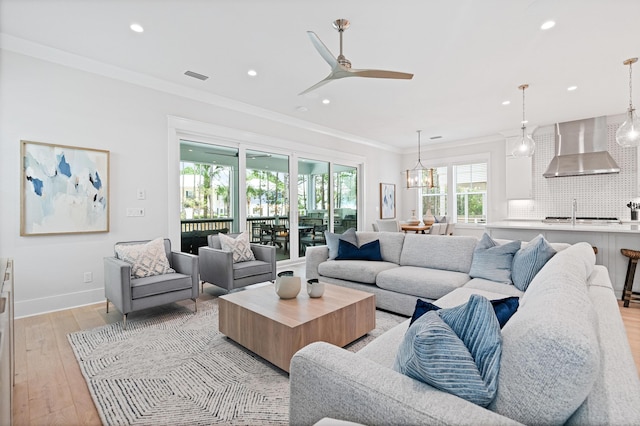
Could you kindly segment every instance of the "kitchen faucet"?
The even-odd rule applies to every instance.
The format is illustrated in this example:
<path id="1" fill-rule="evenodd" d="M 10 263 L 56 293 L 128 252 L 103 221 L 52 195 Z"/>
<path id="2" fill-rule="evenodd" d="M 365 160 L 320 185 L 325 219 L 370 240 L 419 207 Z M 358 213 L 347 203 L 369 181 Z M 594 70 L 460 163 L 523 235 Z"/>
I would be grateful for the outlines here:
<path id="1" fill-rule="evenodd" d="M 576 225 L 576 219 L 577 205 L 577 201 L 575 197 L 572 201 L 572 215 L 571 219 L 572 223 L 572 227 Z"/>

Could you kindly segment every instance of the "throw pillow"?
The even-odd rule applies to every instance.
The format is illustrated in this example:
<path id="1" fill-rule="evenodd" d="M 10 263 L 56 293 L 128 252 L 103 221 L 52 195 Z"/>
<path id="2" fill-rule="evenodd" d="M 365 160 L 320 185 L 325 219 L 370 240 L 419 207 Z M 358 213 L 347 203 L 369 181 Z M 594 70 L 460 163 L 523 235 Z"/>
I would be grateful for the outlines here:
<path id="1" fill-rule="evenodd" d="M 502 341 L 499 325 L 490 302 L 481 295 L 472 295 L 467 303 L 453 308 L 429 312 L 418 319 L 408 330 L 399 348 L 394 365 L 394 370 L 483 407 L 491 403 L 496 395 L 501 354 Z"/>
<path id="2" fill-rule="evenodd" d="M 381 253 L 379 240 L 375 240 L 367 243 L 359 247 L 347 241 L 340 239 L 339 244 L 338 255 L 335 260 L 358 260 L 379 261 L 383 261 Z"/>
<path id="3" fill-rule="evenodd" d="M 473 254 L 472 263 L 469 274 L 473 278 L 481 278 L 497 282 L 508 284 L 512 284 L 511 277 L 511 271 L 514 254 L 520 249 L 521 241 L 514 241 L 501 245 L 494 241 L 489 235 L 485 233 L 477 244 Z"/>
<path id="4" fill-rule="evenodd" d="M 116 244 L 115 249 L 116 257 L 130 264 L 131 264 L 131 276 L 135 278 L 141 278 L 151 276 L 160 275 L 176 272 L 171 268 L 167 258 L 163 238 L 157 238 L 146 243 L 140 244 Z"/>
<path id="5" fill-rule="evenodd" d="M 512 280 L 515 287 L 522 291 L 526 291 L 529 285 L 535 276 L 542 268 L 556 253 L 556 252 L 540 233 L 526 245 L 515 253 L 512 266 Z"/>
<path id="6" fill-rule="evenodd" d="M 491 300 L 492 305 L 501 329 L 502 329 L 507 322 L 517 310 L 519 306 L 519 298 L 514 296 L 515 297 L 508 297 L 503 299 Z M 426 313 L 433 310 L 440 310 L 440 307 L 429 302 L 418 299 L 416 303 L 416 306 L 409 325 L 410 326 L 419 318 Z"/>
<path id="7" fill-rule="evenodd" d="M 249 236 L 248 232 L 243 232 L 235 238 L 223 234 L 219 234 L 220 241 L 223 252 L 224 251 L 232 252 L 233 256 L 233 262 L 236 263 L 255 260 L 255 257 L 251 249 Z"/>
<path id="8" fill-rule="evenodd" d="M 325 230 L 325 238 L 329 251 L 329 260 L 334 260 L 338 256 L 339 240 L 347 241 L 357 246 L 358 242 L 355 228 L 349 228 L 342 234 L 335 234 Z"/>

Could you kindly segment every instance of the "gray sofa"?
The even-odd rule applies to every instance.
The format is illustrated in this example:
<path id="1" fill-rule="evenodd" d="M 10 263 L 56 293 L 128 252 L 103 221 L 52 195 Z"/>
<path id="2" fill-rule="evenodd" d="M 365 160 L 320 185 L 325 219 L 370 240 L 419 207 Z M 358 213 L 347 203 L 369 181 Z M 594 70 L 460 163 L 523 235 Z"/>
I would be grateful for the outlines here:
<path id="1" fill-rule="evenodd" d="M 502 352 L 496 397 L 488 407 L 484 408 L 392 370 L 397 350 L 408 327 L 409 320 L 393 328 L 356 353 L 322 342 L 311 344 L 296 353 L 290 366 L 290 422 L 296 425 L 312 424 L 323 418 L 330 417 L 369 425 L 386 424 L 538 424 L 623 425 L 640 424 L 640 383 L 607 269 L 596 264 L 593 249 L 586 243 L 579 243 L 560 250 L 540 271 L 520 299 L 520 307 L 502 330 Z M 492 300 L 514 294 L 513 285 L 471 280 L 458 285 L 454 275 L 444 274 L 453 289 L 435 300 L 435 304 L 443 308 L 452 307 L 466 302 L 471 294 L 481 294 Z M 449 259 L 451 270 L 455 262 L 461 270 L 467 264 L 460 251 L 473 242 L 460 239 L 456 242 L 437 241 L 423 244 L 448 244 L 456 250 L 432 254 L 434 265 Z M 372 289 L 385 300 L 384 305 L 395 306 L 401 300 L 375 284 L 363 284 L 341 279 L 342 284 Z M 422 268 L 422 281 L 431 280 L 432 268 Z M 408 236 L 404 243 L 417 244 L 413 238 L 440 238 L 436 236 Z M 408 309 L 395 309 L 409 314 L 415 305 L 415 294 Z M 384 270 L 403 268 L 401 262 Z M 322 280 L 330 281 L 329 277 L 321 276 Z"/>
<path id="2" fill-rule="evenodd" d="M 329 260 L 329 251 L 327 246 L 309 247 L 306 253 L 306 279 L 317 278 L 324 282 L 342 285 L 376 294 L 376 307 L 410 317 L 413 312 L 416 298 L 433 301 L 460 287 L 479 288 L 491 291 L 497 289 L 500 293 L 520 297 L 523 293 L 513 286 L 508 286 L 478 278 L 472 280 L 468 274 L 471 267 L 473 252 L 478 241 L 475 237 L 410 234 L 395 232 L 357 232 L 358 243 L 361 245 L 379 238 L 383 261 L 341 260 Z M 557 244 L 551 244 L 556 250 L 568 247 L 568 244 Z"/>

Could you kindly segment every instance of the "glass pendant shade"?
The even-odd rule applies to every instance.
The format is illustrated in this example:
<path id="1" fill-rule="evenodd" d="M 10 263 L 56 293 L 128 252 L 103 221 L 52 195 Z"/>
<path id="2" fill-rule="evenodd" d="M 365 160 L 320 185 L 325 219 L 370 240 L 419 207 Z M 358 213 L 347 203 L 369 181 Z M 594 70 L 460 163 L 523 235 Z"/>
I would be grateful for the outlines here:
<path id="1" fill-rule="evenodd" d="M 616 140 L 619 145 L 626 148 L 640 146 L 640 121 L 637 116 L 634 109 L 629 109 L 626 121 L 620 126 L 616 132 Z"/>
<path id="2" fill-rule="evenodd" d="M 523 135 L 521 141 L 517 144 L 511 154 L 515 157 L 530 157 L 534 155 L 535 149 L 535 143 L 533 139 L 532 139 L 530 135 L 526 134 L 526 129 L 523 129 Z"/>
<path id="3" fill-rule="evenodd" d="M 627 148 L 640 146 L 640 121 L 637 116 L 632 103 L 632 64 L 637 62 L 638 58 L 631 58 L 624 61 L 623 64 L 629 66 L 629 106 L 626 119 L 616 132 L 616 142 L 621 146 Z"/>
<path id="4" fill-rule="evenodd" d="M 531 136 L 527 134 L 526 129 L 525 123 L 527 122 L 525 116 L 525 90 L 530 86 L 527 84 L 523 84 L 518 87 L 518 89 L 522 90 L 522 115 L 523 113 L 522 122 L 522 134 L 521 141 L 514 148 L 512 152 L 512 156 L 521 158 L 526 157 L 532 157 L 535 151 L 535 143 Z"/>

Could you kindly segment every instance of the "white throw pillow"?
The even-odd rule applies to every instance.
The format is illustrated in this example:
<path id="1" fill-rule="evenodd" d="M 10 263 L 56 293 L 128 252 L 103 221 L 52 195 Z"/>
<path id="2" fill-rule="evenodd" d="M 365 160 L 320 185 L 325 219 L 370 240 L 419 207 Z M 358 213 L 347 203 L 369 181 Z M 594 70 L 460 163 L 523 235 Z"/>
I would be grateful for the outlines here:
<path id="1" fill-rule="evenodd" d="M 131 277 L 138 278 L 159 275 L 170 273 L 175 273 L 175 270 L 171 268 L 166 255 L 163 238 L 157 238 L 144 244 L 116 244 L 115 249 L 116 257 L 132 265 L 131 270 Z"/>
<path id="2" fill-rule="evenodd" d="M 232 252 L 233 254 L 233 262 L 236 263 L 255 260 L 255 257 L 251 249 L 249 236 L 248 232 L 243 232 L 235 238 L 235 239 L 224 234 L 219 234 L 220 243 L 221 243 L 222 250 Z"/>

